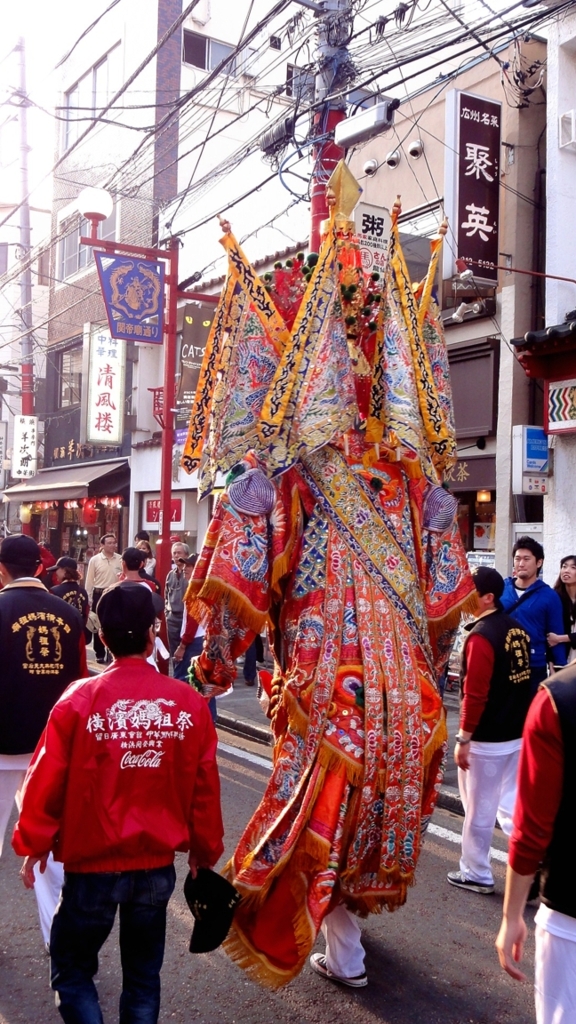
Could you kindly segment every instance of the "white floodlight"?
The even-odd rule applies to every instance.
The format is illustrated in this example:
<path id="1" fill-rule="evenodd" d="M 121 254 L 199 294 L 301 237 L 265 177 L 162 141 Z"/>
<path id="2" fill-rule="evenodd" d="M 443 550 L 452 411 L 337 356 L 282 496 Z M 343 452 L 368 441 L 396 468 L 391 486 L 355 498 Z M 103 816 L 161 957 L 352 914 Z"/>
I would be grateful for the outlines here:
<path id="1" fill-rule="evenodd" d="M 360 113 L 341 121 L 336 125 L 334 138 L 335 144 L 343 149 L 347 149 L 366 141 L 375 136 L 384 132 L 392 127 L 394 118 L 394 112 L 399 105 L 399 99 L 386 99 L 378 102 Z"/>

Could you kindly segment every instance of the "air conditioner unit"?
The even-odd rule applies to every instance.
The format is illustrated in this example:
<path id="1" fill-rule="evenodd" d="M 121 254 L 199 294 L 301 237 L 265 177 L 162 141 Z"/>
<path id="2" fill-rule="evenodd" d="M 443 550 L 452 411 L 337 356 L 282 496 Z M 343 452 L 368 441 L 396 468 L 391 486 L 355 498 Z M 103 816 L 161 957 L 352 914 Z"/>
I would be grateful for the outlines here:
<path id="1" fill-rule="evenodd" d="M 559 116 L 559 148 L 566 149 L 576 152 L 576 110 L 571 110 Z"/>
<path id="2" fill-rule="evenodd" d="M 400 104 L 399 99 L 384 99 L 360 113 L 341 121 L 336 125 L 334 140 L 336 145 L 346 149 L 358 145 L 391 128 L 394 120 L 394 112 Z"/>

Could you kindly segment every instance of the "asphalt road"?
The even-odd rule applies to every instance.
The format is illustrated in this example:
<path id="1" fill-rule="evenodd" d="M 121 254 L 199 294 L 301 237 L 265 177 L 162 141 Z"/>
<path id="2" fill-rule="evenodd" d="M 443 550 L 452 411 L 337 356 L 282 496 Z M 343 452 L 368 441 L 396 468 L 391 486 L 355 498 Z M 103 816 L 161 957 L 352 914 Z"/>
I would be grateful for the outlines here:
<path id="1" fill-rule="evenodd" d="M 170 905 L 160 1022 L 212 1024 L 394 1024 L 534 1024 L 532 985 L 515 983 L 500 971 L 493 945 L 500 919 L 504 878 L 505 839 L 497 832 L 493 844 L 502 859 L 495 862 L 496 894 L 486 897 L 458 890 L 446 884 L 446 872 L 458 866 L 460 818 L 445 811 L 437 811 L 419 865 L 416 884 L 405 907 L 396 913 L 370 917 L 363 927 L 369 983 L 367 989 L 352 991 L 320 978 L 307 969 L 283 991 L 271 992 L 254 984 L 220 951 L 194 957 L 187 952 L 192 920 L 181 892 L 186 870 L 185 858 L 179 855 L 177 891 Z M 18 876 L 19 862 L 8 845 L 0 862 L 0 1024 L 48 1024 L 60 1020 L 48 984 L 48 959 L 43 950 L 34 897 L 23 889 Z M 240 752 L 234 749 L 238 742 L 222 732 L 220 755 L 227 856 L 264 789 L 270 750 L 242 739 Z M 120 977 L 117 943 L 114 934 L 102 951 L 98 984 L 106 1023 L 116 1022 Z M 533 970 L 533 939 L 531 934 L 524 965 L 530 978 Z M 534 909 L 527 912 L 531 933 Z"/>

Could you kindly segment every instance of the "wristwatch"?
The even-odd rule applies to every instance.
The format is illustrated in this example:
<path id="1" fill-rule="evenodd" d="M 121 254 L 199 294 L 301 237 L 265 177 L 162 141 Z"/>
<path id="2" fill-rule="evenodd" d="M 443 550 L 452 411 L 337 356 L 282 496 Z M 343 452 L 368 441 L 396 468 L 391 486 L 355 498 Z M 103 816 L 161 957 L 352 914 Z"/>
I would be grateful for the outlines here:
<path id="1" fill-rule="evenodd" d="M 471 741 L 470 739 L 466 739 L 457 734 L 455 738 L 455 743 L 462 745 L 466 745 L 470 743 Z"/>

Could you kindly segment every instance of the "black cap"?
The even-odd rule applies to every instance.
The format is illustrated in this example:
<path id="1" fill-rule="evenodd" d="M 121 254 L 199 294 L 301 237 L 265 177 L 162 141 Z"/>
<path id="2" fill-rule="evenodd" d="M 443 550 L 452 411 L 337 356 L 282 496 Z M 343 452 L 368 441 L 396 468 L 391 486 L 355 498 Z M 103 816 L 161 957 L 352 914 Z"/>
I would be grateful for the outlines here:
<path id="1" fill-rule="evenodd" d="M 487 566 L 479 566 L 472 569 L 472 573 L 476 589 L 479 595 L 483 596 L 489 593 L 493 594 L 496 600 L 500 598 L 504 589 L 504 580 L 500 573 L 496 570 Z"/>
<path id="2" fill-rule="evenodd" d="M 57 569 L 67 569 L 72 570 L 76 572 L 78 567 L 77 562 L 74 558 L 67 556 L 61 556 L 57 561 L 55 565 L 49 568 L 48 572 L 53 572 Z"/>
<path id="3" fill-rule="evenodd" d="M 24 568 L 31 567 L 36 567 L 41 564 L 41 554 L 39 546 L 32 537 L 25 535 L 16 535 L 5 538 L 0 545 L 0 562 L 17 566 Z"/>
<path id="4" fill-rule="evenodd" d="M 129 635 L 141 634 L 150 628 L 153 624 L 157 614 L 151 589 L 145 584 L 127 582 L 116 585 L 105 592 L 99 600 L 96 610 L 100 623 L 101 628 L 104 634 L 108 631 L 118 633 L 124 632 Z"/>
<path id="5" fill-rule="evenodd" d="M 224 877 L 208 868 L 199 868 L 195 879 L 188 873 L 184 885 L 184 895 L 195 920 L 189 948 L 192 953 L 210 952 L 220 946 L 228 934 L 236 906 L 242 897 L 234 886 Z"/>

